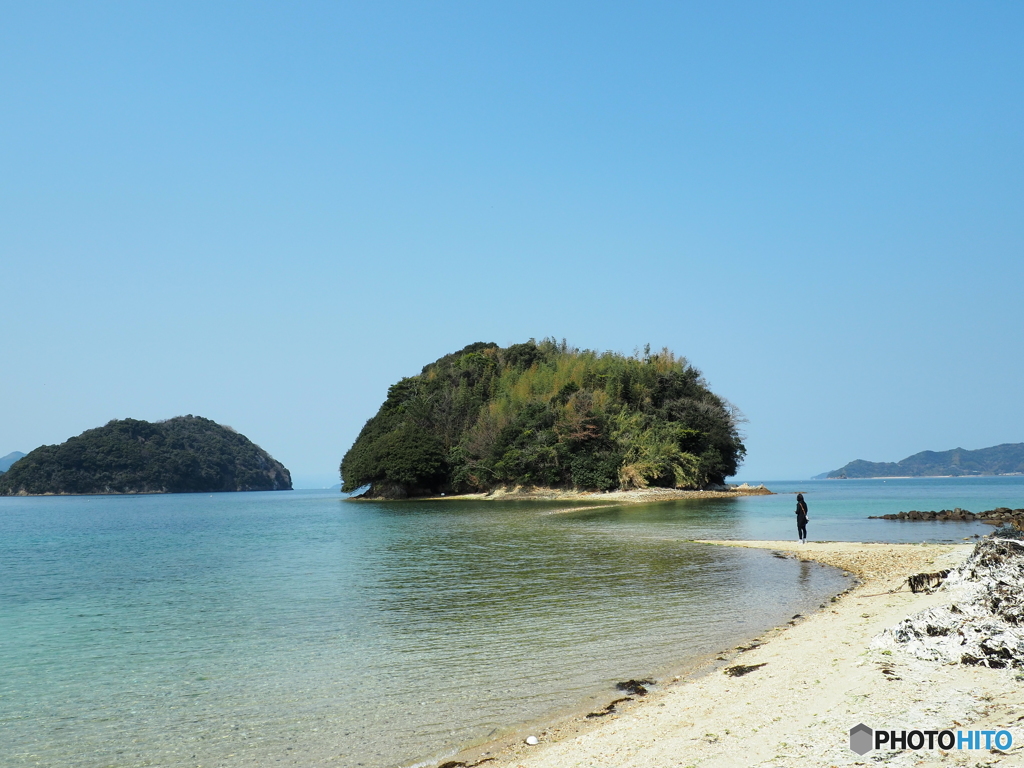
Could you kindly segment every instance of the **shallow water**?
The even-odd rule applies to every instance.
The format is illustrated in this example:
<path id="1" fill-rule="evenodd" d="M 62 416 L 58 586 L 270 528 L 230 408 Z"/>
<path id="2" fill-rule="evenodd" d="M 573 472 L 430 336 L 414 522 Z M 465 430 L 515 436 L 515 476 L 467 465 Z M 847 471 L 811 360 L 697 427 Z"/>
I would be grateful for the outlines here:
<path id="1" fill-rule="evenodd" d="M 610 694 L 613 681 L 640 676 L 731 645 L 812 607 L 848 581 L 832 569 L 770 557 L 770 553 L 687 544 L 693 538 L 791 538 L 793 496 L 681 502 L 547 514 L 555 506 L 532 503 L 345 503 L 329 492 L 173 496 L 0 499 L 0 764 L 58 766 L 333 765 L 387 768 L 439 756 L 596 695 Z M 908 508 L 1019 506 L 1024 482 L 969 486 L 876 487 L 869 481 L 809 482 L 776 490 L 804 490 L 811 507 L 811 538 L 890 540 L 957 538 L 992 529 L 978 524 L 866 522 L 863 516 Z M 923 504 L 921 494 L 933 499 L 960 492 L 957 502 Z"/>

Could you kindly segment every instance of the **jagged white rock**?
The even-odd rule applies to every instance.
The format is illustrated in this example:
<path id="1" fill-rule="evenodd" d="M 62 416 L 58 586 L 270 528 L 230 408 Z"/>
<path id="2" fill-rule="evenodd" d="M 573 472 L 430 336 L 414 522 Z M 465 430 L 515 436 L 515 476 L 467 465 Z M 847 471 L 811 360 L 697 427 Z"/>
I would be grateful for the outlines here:
<path id="1" fill-rule="evenodd" d="M 935 662 L 986 666 L 994 668 L 1024 668 L 1024 541 L 994 537 L 979 542 L 967 560 L 950 574 L 939 589 L 950 594 L 950 604 L 931 608 L 908 617 L 895 626 L 885 630 L 872 641 L 873 647 L 894 650 L 899 649 L 916 657 Z"/>

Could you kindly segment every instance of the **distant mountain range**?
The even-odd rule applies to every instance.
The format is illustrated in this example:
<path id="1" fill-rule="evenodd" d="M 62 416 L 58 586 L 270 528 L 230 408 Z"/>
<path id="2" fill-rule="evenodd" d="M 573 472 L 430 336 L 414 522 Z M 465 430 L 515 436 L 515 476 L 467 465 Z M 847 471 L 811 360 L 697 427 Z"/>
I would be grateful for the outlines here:
<path id="1" fill-rule="evenodd" d="M 872 462 L 856 459 L 839 469 L 817 475 L 812 479 L 850 479 L 863 478 L 996 475 L 1024 474 L 1024 443 L 1000 445 L 976 450 L 957 448 L 941 452 L 925 451 L 910 456 L 898 462 Z"/>
<path id="2" fill-rule="evenodd" d="M 18 451 L 14 451 L 5 456 L 0 459 L 0 472 L 6 472 L 12 464 L 27 454 L 25 454 Z"/>

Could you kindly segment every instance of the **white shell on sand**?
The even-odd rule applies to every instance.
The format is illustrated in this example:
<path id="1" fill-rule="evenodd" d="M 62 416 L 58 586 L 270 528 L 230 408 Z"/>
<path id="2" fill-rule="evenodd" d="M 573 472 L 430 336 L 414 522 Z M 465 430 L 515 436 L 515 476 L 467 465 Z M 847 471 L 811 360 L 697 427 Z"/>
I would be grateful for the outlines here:
<path id="1" fill-rule="evenodd" d="M 526 745 L 536 745 L 540 742 L 537 737 L 533 735 L 529 735 L 525 740 Z"/>

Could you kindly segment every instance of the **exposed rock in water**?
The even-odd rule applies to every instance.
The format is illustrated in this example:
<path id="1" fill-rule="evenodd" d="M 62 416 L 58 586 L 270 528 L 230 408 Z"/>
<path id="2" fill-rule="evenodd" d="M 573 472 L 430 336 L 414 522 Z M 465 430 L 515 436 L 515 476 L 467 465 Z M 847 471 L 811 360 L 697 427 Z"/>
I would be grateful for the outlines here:
<path id="1" fill-rule="evenodd" d="M 1024 668 L 1024 541 L 1011 538 L 991 538 L 979 542 L 970 556 L 961 566 L 951 572 L 938 591 L 950 593 L 949 606 L 931 608 L 906 618 L 895 626 L 885 630 L 872 642 L 875 647 L 901 649 L 919 658 L 940 662 L 999 668 Z"/>
<path id="2" fill-rule="evenodd" d="M 869 519 L 877 519 L 911 521 L 979 521 L 995 525 L 1006 524 L 1012 524 L 1019 528 L 1024 528 L 1024 508 L 1016 509 L 1001 507 L 977 513 L 957 507 L 951 510 L 927 511 L 912 510 L 878 516 L 869 516 Z"/>

